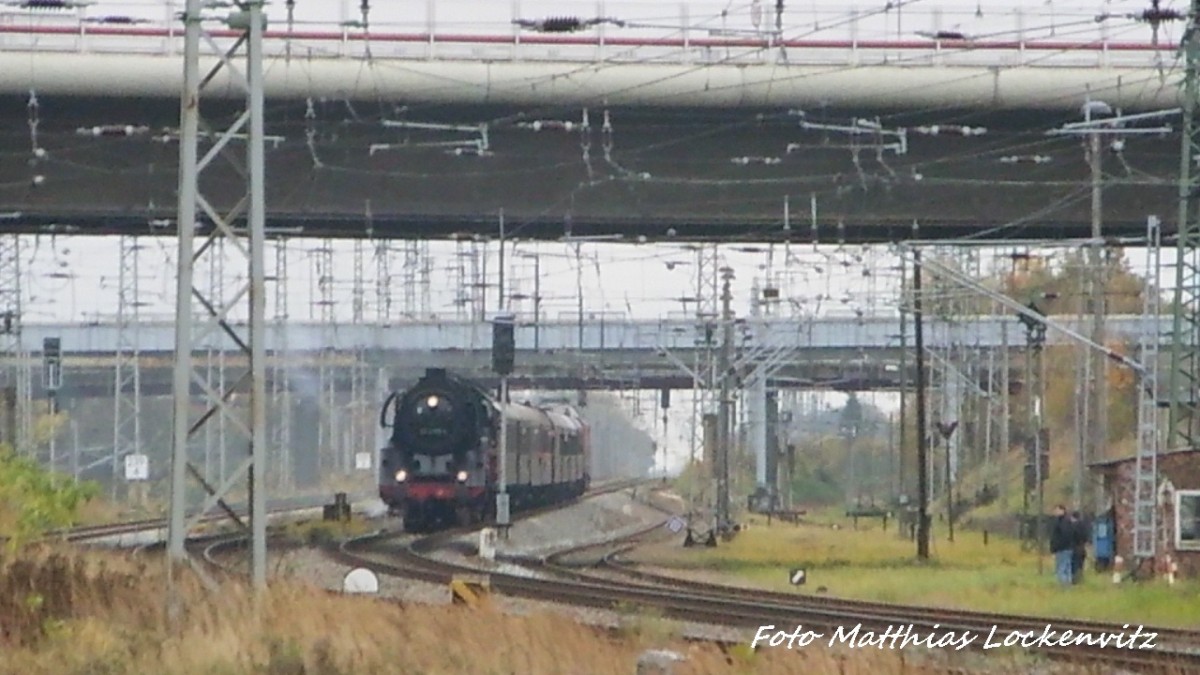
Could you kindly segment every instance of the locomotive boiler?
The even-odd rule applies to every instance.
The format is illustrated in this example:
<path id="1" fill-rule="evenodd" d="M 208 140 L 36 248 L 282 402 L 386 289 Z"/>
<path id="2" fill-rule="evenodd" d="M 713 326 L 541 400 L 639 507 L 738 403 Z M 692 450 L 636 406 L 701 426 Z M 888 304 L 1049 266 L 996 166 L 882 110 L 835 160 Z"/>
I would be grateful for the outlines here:
<path id="1" fill-rule="evenodd" d="M 589 429 L 572 407 L 560 405 L 543 407 L 503 402 L 474 383 L 440 369 L 429 369 L 415 385 L 403 392 L 393 392 L 385 401 L 380 412 L 380 425 L 391 430 L 391 438 L 381 452 L 379 494 L 394 515 L 402 516 L 407 531 L 428 531 L 449 526 L 481 522 L 494 518 L 499 476 L 501 418 L 507 428 L 507 490 L 512 511 L 570 501 L 587 490 L 590 453 Z"/>

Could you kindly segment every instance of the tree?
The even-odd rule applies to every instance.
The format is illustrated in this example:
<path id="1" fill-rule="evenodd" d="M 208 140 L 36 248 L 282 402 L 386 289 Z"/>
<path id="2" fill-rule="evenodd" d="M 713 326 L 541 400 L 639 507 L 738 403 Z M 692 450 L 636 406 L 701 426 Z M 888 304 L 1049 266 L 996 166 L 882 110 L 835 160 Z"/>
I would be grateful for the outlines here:
<path id="1" fill-rule="evenodd" d="M 69 480 L 58 479 L 29 459 L 17 456 L 8 445 L 0 446 L 0 534 L 6 537 L 10 550 L 50 530 L 70 526 L 76 521 L 80 507 L 99 493 L 94 483 L 77 484 Z"/>

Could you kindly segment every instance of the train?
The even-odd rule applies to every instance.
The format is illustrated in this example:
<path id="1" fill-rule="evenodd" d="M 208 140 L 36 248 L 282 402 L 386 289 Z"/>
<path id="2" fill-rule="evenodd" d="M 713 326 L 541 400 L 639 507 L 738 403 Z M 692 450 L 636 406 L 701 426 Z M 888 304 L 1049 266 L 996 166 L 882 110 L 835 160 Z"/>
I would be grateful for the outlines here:
<path id="1" fill-rule="evenodd" d="M 591 453 L 590 427 L 570 405 L 557 404 L 544 406 L 505 402 L 475 383 L 441 368 L 431 368 L 408 390 L 390 393 L 380 409 L 380 425 L 392 433 L 380 454 L 379 494 L 392 515 L 402 517 L 405 531 L 422 533 L 494 520 L 499 482 L 501 424 L 507 429 L 506 480 L 511 512 L 571 501 L 588 490 Z"/>

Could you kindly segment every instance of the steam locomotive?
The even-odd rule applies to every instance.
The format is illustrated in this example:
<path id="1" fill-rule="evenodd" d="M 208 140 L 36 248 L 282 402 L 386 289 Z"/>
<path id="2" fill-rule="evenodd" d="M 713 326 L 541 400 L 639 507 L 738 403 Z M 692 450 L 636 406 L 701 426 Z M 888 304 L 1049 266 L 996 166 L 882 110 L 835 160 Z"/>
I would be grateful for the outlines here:
<path id="1" fill-rule="evenodd" d="M 581 495 L 589 486 L 590 430 L 572 407 L 504 403 L 472 382 L 439 369 L 428 369 L 423 377 L 407 391 L 391 393 L 380 410 L 380 425 L 391 430 L 390 442 L 381 451 L 379 492 L 392 514 L 403 517 L 405 531 L 430 531 L 451 526 L 472 524 L 493 518 L 498 487 L 501 419 L 507 417 L 507 487 L 512 511 L 567 501 Z"/>

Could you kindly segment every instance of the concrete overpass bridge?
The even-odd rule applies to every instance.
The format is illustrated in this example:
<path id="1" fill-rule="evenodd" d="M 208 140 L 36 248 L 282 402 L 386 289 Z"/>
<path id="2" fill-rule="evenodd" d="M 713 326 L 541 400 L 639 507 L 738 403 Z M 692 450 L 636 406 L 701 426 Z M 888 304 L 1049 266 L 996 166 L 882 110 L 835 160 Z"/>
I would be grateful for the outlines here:
<path id="1" fill-rule="evenodd" d="M 515 237 L 608 236 L 633 240 L 886 241 L 909 238 L 1077 238 L 1089 235 L 1088 168 L 1076 138 L 1048 138 L 1045 132 L 1075 118 L 1087 96 L 1130 112 L 1176 106 L 1172 40 L 1153 46 L 1146 31 L 1072 39 L 1054 31 L 1054 17 L 1012 14 L 995 37 L 926 39 L 880 31 L 878 11 L 809 31 L 810 19 L 789 13 L 782 31 L 698 30 L 683 16 L 676 30 L 610 26 L 568 35 L 531 33 L 513 26 L 508 3 L 481 3 L 473 21 L 450 23 L 431 0 L 424 17 L 373 24 L 373 29 L 270 26 L 267 42 L 268 225 L 278 236 L 430 238 L 494 235 L 501 208 Z M 169 234 L 173 231 L 177 153 L 174 139 L 182 65 L 179 25 L 162 20 L 130 25 L 42 15 L 0 14 L 0 128 L 12 130 L 0 135 L 0 232 Z M 1130 139 L 1123 154 L 1106 157 L 1106 234 L 1142 236 L 1147 214 L 1174 219 L 1178 140 L 1173 136 Z M 229 119 L 236 90 L 225 73 L 212 82 L 203 113 L 210 119 Z M 237 194 L 241 176 L 218 162 L 206 173 L 206 191 L 222 209 L 221 196 Z M 938 36 L 943 16 L 905 11 L 906 26 Z M 232 34 L 214 31 L 214 45 L 231 45 Z"/>
<path id="2" fill-rule="evenodd" d="M 693 379 L 684 368 L 694 368 L 705 349 L 695 320 L 673 320 L 556 322 L 518 325 L 515 387 L 533 389 L 692 389 Z M 277 378 L 285 368 L 294 388 L 300 380 L 311 381 L 324 370 L 339 390 L 349 391 L 356 367 L 388 376 L 394 389 L 414 380 L 428 367 L 445 367 L 492 385 L 495 379 L 490 370 L 491 324 L 442 322 L 438 323 L 399 323 L 391 326 L 299 323 L 271 326 L 267 338 L 269 378 Z M 746 337 L 748 324 L 739 321 L 738 359 L 746 375 L 758 363 L 773 363 L 769 386 L 781 388 L 852 390 L 897 390 L 902 384 L 900 325 L 898 317 L 861 318 L 767 319 L 757 325 L 765 337 L 756 344 Z M 111 397 L 114 389 L 115 356 L 120 332 L 115 325 L 63 325 L 25 325 L 21 336 L 30 368 L 39 368 L 42 339 L 60 337 L 64 358 L 64 397 Z M 1015 316 L 977 316 L 954 321 L 928 319 L 926 326 L 926 346 L 934 351 L 954 344 L 973 350 L 1024 349 L 1026 332 Z M 141 325 L 123 335 L 120 345 L 134 339 L 139 346 L 142 390 L 147 397 L 170 394 L 174 328 L 166 322 Z M 1163 345 L 1170 344 L 1170 316 L 1164 316 L 1155 324 L 1137 316 L 1116 316 L 1108 322 L 1110 336 L 1135 345 L 1143 329 L 1156 330 Z M 223 352 L 227 378 L 237 378 L 245 364 L 232 342 L 215 339 L 207 346 L 213 356 Z M 913 326 L 908 322 L 909 387 L 914 380 L 912 364 Z M 1057 317 L 1062 324 L 1077 330 L 1087 328 L 1072 318 Z M 1052 330 L 1046 335 L 1050 344 L 1062 343 L 1066 338 Z M 34 398 L 43 398 L 39 378 L 35 378 Z M 206 368 L 204 350 L 196 362 L 198 370 Z"/>

